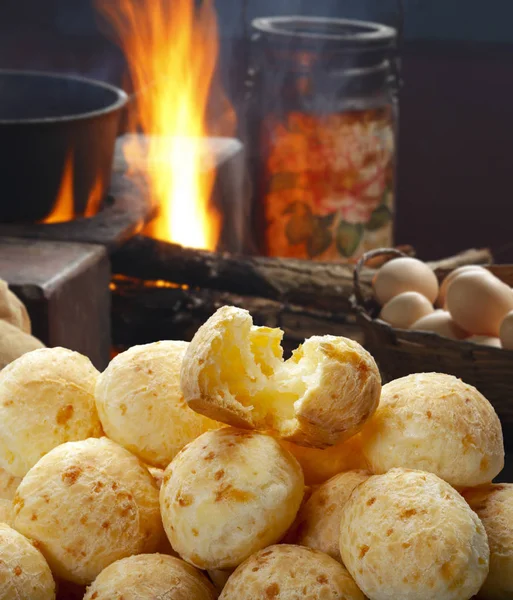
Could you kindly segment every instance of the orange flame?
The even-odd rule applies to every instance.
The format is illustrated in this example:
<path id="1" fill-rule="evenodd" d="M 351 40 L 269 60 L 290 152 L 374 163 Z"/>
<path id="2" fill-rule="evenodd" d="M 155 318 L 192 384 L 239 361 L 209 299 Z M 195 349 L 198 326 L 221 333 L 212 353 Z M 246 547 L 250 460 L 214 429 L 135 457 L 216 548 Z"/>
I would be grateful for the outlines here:
<path id="1" fill-rule="evenodd" d="M 76 217 L 74 199 L 74 153 L 71 151 L 68 155 L 65 162 L 62 178 L 52 213 L 41 222 L 45 223 L 59 223 L 73 220 Z M 93 217 L 100 209 L 104 193 L 102 178 L 98 176 L 89 194 L 85 212 L 85 217 Z"/>
<path id="2" fill-rule="evenodd" d="M 221 227 L 220 216 L 210 203 L 215 175 L 206 142 L 205 114 L 218 54 L 218 36 L 216 15 L 211 0 L 204 0 L 197 10 L 194 0 L 116 0 L 98 0 L 99 9 L 115 27 L 130 68 L 132 79 L 137 90 L 137 124 L 145 136 L 130 136 L 124 151 L 130 170 L 138 172 L 147 180 L 152 200 L 159 208 L 159 216 L 151 223 L 146 233 L 156 238 L 171 241 L 194 248 L 215 249 Z"/>
<path id="3" fill-rule="evenodd" d="M 56 223 L 73 220 L 75 214 L 74 207 L 74 194 L 73 183 L 74 179 L 73 160 L 73 154 L 71 151 L 66 160 L 59 190 L 55 204 L 51 214 L 42 222 L 47 223 Z"/>
<path id="4" fill-rule="evenodd" d="M 100 210 L 104 194 L 104 188 L 103 181 L 101 177 L 97 177 L 93 186 L 89 194 L 85 213 L 85 217 L 91 217 L 97 214 Z"/>

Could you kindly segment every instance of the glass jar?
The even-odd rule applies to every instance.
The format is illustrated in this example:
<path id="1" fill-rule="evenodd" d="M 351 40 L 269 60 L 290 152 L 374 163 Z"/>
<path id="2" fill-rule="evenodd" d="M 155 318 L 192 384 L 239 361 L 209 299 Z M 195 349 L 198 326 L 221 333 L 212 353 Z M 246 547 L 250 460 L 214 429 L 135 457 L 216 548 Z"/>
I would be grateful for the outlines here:
<path id="1" fill-rule="evenodd" d="M 328 261 L 354 261 L 365 252 L 376 247 L 390 247 L 393 243 L 393 218 L 397 120 L 396 29 L 379 24 L 338 19 L 289 17 L 255 19 L 252 24 L 254 32 L 249 82 L 248 113 L 250 128 L 249 158 L 256 180 L 254 225 L 258 232 L 259 250 L 264 255 Z"/>

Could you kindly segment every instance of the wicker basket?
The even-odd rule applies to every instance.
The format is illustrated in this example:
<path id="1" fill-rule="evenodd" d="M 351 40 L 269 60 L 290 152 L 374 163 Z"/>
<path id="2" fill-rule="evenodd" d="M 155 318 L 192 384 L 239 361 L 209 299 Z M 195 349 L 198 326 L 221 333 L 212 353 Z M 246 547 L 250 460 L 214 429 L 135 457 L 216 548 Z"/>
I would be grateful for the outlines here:
<path id="1" fill-rule="evenodd" d="M 360 284 L 360 275 L 362 269 L 368 261 L 382 255 L 407 256 L 397 250 L 385 249 L 370 252 L 364 255 L 355 268 L 354 277 L 354 292 L 353 304 L 358 322 L 364 333 L 366 346 L 375 358 L 380 368 L 385 382 L 416 372 L 439 372 L 451 374 L 474 386 L 491 401 L 500 417 L 503 425 L 513 427 L 513 351 L 478 345 L 471 342 L 450 340 L 434 333 L 396 329 L 376 318 L 379 313 L 379 307 L 373 298 L 364 297 Z M 487 268 L 508 285 L 513 286 L 513 267 L 509 265 L 494 265 Z M 446 271 L 436 273 L 440 281 L 447 275 Z"/>

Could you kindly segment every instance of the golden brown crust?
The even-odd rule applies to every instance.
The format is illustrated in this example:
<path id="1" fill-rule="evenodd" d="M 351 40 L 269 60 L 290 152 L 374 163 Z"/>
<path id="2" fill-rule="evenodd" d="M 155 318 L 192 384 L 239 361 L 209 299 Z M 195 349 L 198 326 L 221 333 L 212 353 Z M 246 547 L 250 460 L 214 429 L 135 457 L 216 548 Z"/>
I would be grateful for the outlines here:
<path id="1" fill-rule="evenodd" d="M 490 569 L 486 580 L 478 595 L 481 600 L 510 600 L 513 596 L 513 484 L 492 484 L 477 488 L 465 490 L 463 494 L 470 506 L 477 514 L 484 526 L 487 534 L 490 548 Z"/>
<path id="2" fill-rule="evenodd" d="M 343 509 L 354 489 L 372 475 L 369 471 L 357 470 L 338 474 L 331 479 L 315 489 L 308 500 L 300 510 L 295 523 L 295 535 L 294 542 L 300 545 L 306 546 L 323 552 L 342 563 L 339 546 L 340 534 L 340 525 Z"/>
<path id="3" fill-rule="evenodd" d="M 160 554 L 143 554 L 122 559 L 105 568 L 87 590 L 84 600 L 112 600 L 116 599 L 131 600 L 160 600 L 214 600 L 218 597 L 213 586 L 202 573 L 180 559 Z"/>
<path id="4" fill-rule="evenodd" d="M 43 556 L 28 539 L 7 525 L 0 522 L 0 598 L 7 600 L 29 599 L 34 600 L 55 600 L 55 583 L 50 569 Z"/>
<path id="5" fill-rule="evenodd" d="M 230 569 L 237 566 L 256 551 L 280 540 L 294 520 L 303 497 L 304 481 L 300 466 L 291 454 L 284 450 L 274 438 L 263 434 L 232 428 L 224 428 L 203 434 L 180 452 L 166 470 L 160 494 L 161 513 L 167 535 L 173 547 L 183 559 L 201 569 Z"/>
<path id="6" fill-rule="evenodd" d="M 197 332 L 186 353 L 182 367 L 181 381 L 184 398 L 193 409 L 214 419 L 237 427 L 269 431 L 288 441 L 307 446 L 325 448 L 347 439 L 356 434 L 377 408 L 381 387 L 381 380 L 377 366 L 372 356 L 356 342 L 342 337 L 328 336 L 312 337 L 296 350 L 290 359 L 283 361 L 280 343 L 283 333 L 276 329 L 254 327 L 249 312 L 233 307 L 222 307 Z"/>
<path id="7" fill-rule="evenodd" d="M 76 352 L 62 348 L 43 348 L 25 354 L 0 371 L 0 466 L 17 477 L 23 477 L 36 462 L 53 448 L 65 442 L 101 436 L 102 430 L 95 406 L 94 391 L 98 373 L 88 358 Z"/>
<path id="8" fill-rule="evenodd" d="M 105 432 L 110 438 L 138 456 L 141 460 L 156 467 L 166 468 L 181 448 L 207 430 L 217 428 L 221 425 L 191 410 L 184 401 L 180 387 L 180 369 L 188 343 L 180 341 L 162 341 L 133 347 L 115 357 L 106 369 L 98 378 L 95 393 L 97 409 Z"/>
<path id="9" fill-rule="evenodd" d="M 367 462 L 362 452 L 361 441 L 361 435 L 358 434 L 346 440 L 338 443 L 325 449 L 311 448 L 280 440 L 283 447 L 293 454 L 300 464 L 303 470 L 306 485 L 317 485 L 323 483 L 339 473 L 351 470 L 367 469 Z"/>
<path id="10" fill-rule="evenodd" d="M 366 600 L 349 574 L 343 566 L 327 555 L 309 548 L 299 546 L 282 544 L 266 548 L 255 554 L 240 566 L 229 579 L 218 600 L 319 600 Z"/>
<path id="11" fill-rule="evenodd" d="M 340 531 L 340 551 L 344 564 L 366 596 L 378 600 L 396 600 L 401 597 L 410 600 L 459 600 L 471 597 L 478 592 L 488 573 L 489 553 L 487 538 L 483 525 L 461 496 L 448 484 L 431 473 L 401 469 L 393 469 L 384 475 L 372 476 L 355 488 L 343 510 Z"/>
<path id="12" fill-rule="evenodd" d="M 401 378 L 386 384 L 383 388 L 379 408 L 362 432 L 362 449 L 373 473 L 384 473 L 394 467 L 412 468 L 432 472 L 457 488 L 474 486 L 490 482 L 502 470 L 504 463 L 504 449 L 501 425 L 495 410 L 488 400 L 473 387 L 450 375 L 435 373 L 420 373 Z"/>
<path id="13" fill-rule="evenodd" d="M 56 576 L 78 584 L 88 584 L 109 564 L 128 555 L 154 551 L 163 535 L 157 487 L 151 475 L 138 459 L 123 448 L 106 438 L 92 438 L 87 440 L 63 444 L 49 452 L 26 475 L 18 488 L 13 503 L 14 525 L 16 529 L 37 543 Z"/>

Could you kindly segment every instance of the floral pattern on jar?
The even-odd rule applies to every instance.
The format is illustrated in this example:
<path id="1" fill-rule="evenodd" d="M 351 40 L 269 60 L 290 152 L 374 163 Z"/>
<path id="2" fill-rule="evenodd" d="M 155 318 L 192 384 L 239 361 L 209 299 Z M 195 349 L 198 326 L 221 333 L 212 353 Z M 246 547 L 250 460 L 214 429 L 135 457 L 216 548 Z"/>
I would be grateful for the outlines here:
<path id="1" fill-rule="evenodd" d="M 326 261 L 356 261 L 364 252 L 377 247 L 388 247 L 392 245 L 393 225 L 395 140 L 392 109 L 388 108 L 334 114 L 320 117 L 296 112 L 289 113 L 285 123 L 270 119 L 266 123 L 268 153 L 267 166 L 267 192 L 264 199 L 266 223 L 265 239 L 268 255 Z"/>

